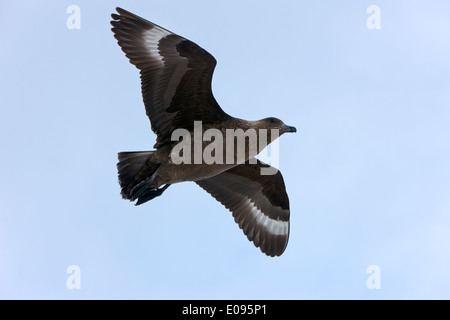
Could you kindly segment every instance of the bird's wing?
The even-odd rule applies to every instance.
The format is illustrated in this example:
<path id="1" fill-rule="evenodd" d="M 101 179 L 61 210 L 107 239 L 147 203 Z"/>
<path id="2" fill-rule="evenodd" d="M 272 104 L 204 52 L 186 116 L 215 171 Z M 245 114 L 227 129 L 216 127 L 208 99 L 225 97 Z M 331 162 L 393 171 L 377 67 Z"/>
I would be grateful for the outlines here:
<path id="1" fill-rule="evenodd" d="M 260 247 L 261 251 L 269 256 L 278 256 L 283 253 L 287 245 L 289 234 L 289 200 L 285 188 L 283 177 L 279 171 L 273 175 L 261 175 L 261 168 L 271 168 L 258 160 L 256 164 L 245 163 L 232 168 L 214 177 L 195 182 L 231 211 L 235 220 L 248 238 L 256 247 Z"/>
<path id="2" fill-rule="evenodd" d="M 214 57 L 196 44 L 123 9 L 117 7 L 118 14 L 112 14 L 112 30 L 118 43 L 129 59 L 140 71 L 143 98 L 147 115 L 150 119 L 152 129 L 157 135 L 157 147 L 170 141 L 172 131 L 180 127 L 192 131 L 195 121 L 201 121 L 205 123 L 218 123 L 229 117 L 219 106 L 213 96 L 211 87 L 212 77 L 216 62 Z"/>

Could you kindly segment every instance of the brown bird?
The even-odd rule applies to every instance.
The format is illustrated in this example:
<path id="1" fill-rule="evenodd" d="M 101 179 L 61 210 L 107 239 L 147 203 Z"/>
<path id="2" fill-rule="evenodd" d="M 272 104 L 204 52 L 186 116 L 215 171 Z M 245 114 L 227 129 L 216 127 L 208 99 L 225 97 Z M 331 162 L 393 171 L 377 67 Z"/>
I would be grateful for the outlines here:
<path id="1" fill-rule="evenodd" d="M 289 202 L 281 172 L 254 158 L 262 149 L 285 132 L 296 132 L 295 128 L 284 124 L 280 119 L 268 118 L 257 121 L 248 121 L 231 117 L 223 111 L 214 98 L 211 87 L 212 77 L 216 62 L 213 56 L 193 42 L 120 8 L 116 8 L 118 14 L 112 13 L 112 30 L 119 45 L 129 59 L 140 71 L 142 92 L 146 113 L 150 120 L 152 130 L 157 136 L 155 151 L 119 152 L 117 165 L 122 197 L 134 201 L 139 205 L 161 195 L 171 184 L 186 181 L 194 181 L 232 212 L 233 217 L 250 241 L 268 256 L 280 256 L 287 246 L 289 234 Z M 177 129 L 183 129 L 186 135 L 182 139 L 173 139 Z M 242 158 L 238 156 L 237 144 L 249 140 L 248 144 L 244 143 Z M 245 131 L 244 137 L 236 134 L 229 139 L 227 133 Z M 228 154 L 231 149 L 233 155 L 223 162 L 221 156 Z M 213 133 L 215 139 L 204 139 L 208 131 Z M 220 135 L 226 136 L 226 143 L 220 146 Z M 216 160 L 212 163 L 205 158 L 208 154 Z M 272 174 L 262 174 L 263 169 L 272 170 Z M 210 148 L 214 141 L 216 148 Z M 255 139 L 252 144 L 252 133 Z"/>

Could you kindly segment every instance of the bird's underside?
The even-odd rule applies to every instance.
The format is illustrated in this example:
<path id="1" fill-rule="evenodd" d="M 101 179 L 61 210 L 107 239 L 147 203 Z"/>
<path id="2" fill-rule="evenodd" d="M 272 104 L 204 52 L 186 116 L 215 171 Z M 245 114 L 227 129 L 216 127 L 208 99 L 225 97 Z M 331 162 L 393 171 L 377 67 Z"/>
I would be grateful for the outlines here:
<path id="1" fill-rule="evenodd" d="M 209 163 L 205 161 L 198 163 L 178 163 L 174 158 L 174 149 L 180 146 L 181 141 L 174 141 L 172 136 L 175 130 L 182 129 L 193 133 L 198 122 L 218 131 L 229 129 L 266 129 L 279 130 L 280 135 L 286 132 L 295 132 L 295 128 L 284 125 L 281 120 L 269 118 L 258 121 L 247 121 L 234 118 L 224 112 L 213 97 L 211 83 L 216 61 L 212 55 L 194 43 L 131 13 L 118 7 L 117 14 L 112 14 L 112 30 L 119 45 L 131 62 L 140 70 L 143 100 L 153 130 L 157 136 L 155 151 L 123 152 L 119 153 L 118 171 L 122 197 L 134 201 L 139 205 L 160 196 L 171 184 L 192 180 L 232 212 L 233 217 L 248 238 L 268 256 L 278 256 L 283 253 L 287 245 L 289 234 L 289 202 L 281 172 L 272 169 L 273 174 L 265 175 L 260 173 L 272 167 L 253 158 L 256 154 L 246 152 L 243 161 L 230 163 Z M 274 140 L 269 138 L 267 144 Z"/>

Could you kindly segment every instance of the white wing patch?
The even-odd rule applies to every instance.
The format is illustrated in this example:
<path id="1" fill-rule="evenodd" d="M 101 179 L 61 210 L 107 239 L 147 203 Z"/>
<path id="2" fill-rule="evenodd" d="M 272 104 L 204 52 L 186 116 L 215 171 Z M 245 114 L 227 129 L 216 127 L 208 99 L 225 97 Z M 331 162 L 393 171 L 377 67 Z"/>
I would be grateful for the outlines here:
<path id="1" fill-rule="evenodd" d="M 254 218 L 257 225 L 262 226 L 266 230 L 273 235 L 287 235 L 289 231 L 289 222 L 287 221 L 275 220 L 270 218 L 261 211 L 255 205 L 251 200 L 247 199 L 245 203 L 250 210 Z"/>
<path id="2" fill-rule="evenodd" d="M 167 36 L 173 34 L 168 31 L 163 29 L 156 26 L 155 25 L 152 29 L 148 30 L 143 33 L 144 38 L 145 46 L 151 56 L 160 60 L 161 66 L 165 66 L 164 65 L 163 57 L 160 54 L 158 47 L 159 41 Z"/>

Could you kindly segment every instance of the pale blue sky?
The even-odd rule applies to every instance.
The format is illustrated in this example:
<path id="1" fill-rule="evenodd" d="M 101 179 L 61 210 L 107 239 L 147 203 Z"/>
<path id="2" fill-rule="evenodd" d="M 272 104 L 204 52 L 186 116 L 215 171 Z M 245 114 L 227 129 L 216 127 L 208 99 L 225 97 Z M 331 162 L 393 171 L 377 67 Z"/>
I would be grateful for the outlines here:
<path id="1" fill-rule="evenodd" d="M 0 55 L 0 140 L 2 179 L 0 186 L 0 298 L 80 299 L 113 298 L 184 299 L 385 299 L 450 298 L 450 18 L 450 2 L 443 1 L 147 1 L 3 1 L 0 7 L 1 50 Z M 228 114 L 251 120 L 273 115 L 298 128 L 298 133 L 280 138 L 280 165 L 291 201 L 291 233 L 288 248 L 281 258 L 268 258 L 248 241 L 225 208 L 192 182 L 174 185 L 159 198 L 139 207 L 121 199 L 116 169 L 118 151 L 150 150 L 155 142 L 142 102 L 138 70 L 128 62 L 110 31 L 110 15 L 118 5 L 195 42 L 213 54 L 218 62 L 213 81 L 214 96 Z M 74 3 L 81 8 L 81 30 L 66 29 L 66 8 Z M 77 264 L 81 270 L 81 290 L 66 289 L 66 267 Z M 381 30 L 367 30 L 367 6 L 375 4 L 381 8 Z M 368 290 L 366 268 L 375 264 L 381 269 L 381 290 Z"/>

